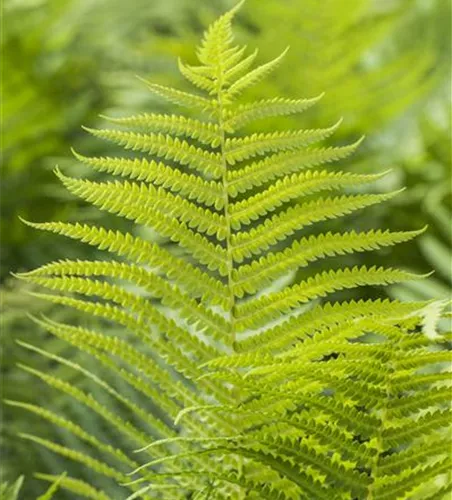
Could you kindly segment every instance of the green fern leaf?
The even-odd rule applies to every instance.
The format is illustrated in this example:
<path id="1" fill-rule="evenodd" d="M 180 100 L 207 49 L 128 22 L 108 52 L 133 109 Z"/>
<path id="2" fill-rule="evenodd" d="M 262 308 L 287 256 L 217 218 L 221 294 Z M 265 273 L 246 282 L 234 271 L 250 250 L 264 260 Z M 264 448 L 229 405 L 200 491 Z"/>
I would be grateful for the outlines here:
<path id="1" fill-rule="evenodd" d="M 111 122 L 125 127 L 136 128 L 144 132 L 163 133 L 168 133 L 173 135 L 186 137 L 194 139 L 204 144 L 214 147 L 219 146 L 220 138 L 220 131 L 217 124 L 209 122 L 203 122 L 185 117 L 181 115 L 162 115 L 145 113 L 140 115 L 122 118 L 114 118 L 101 116 Z"/>
<path id="2" fill-rule="evenodd" d="M 148 82 L 144 79 L 143 81 L 147 86 L 149 90 L 158 96 L 163 98 L 172 103 L 177 104 L 190 109 L 195 108 L 209 115 L 215 115 L 217 112 L 215 101 L 193 94 L 191 94 L 167 87 Z"/>
<path id="3" fill-rule="evenodd" d="M 294 150 L 321 140 L 330 136 L 337 128 L 340 122 L 326 129 L 296 131 L 264 134 L 255 134 L 243 138 L 231 139 L 227 139 L 225 143 L 225 154 L 228 164 L 233 165 L 238 162 L 243 161 L 258 155 L 263 155 L 270 152 L 278 152 L 288 150 Z"/>
<path id="4" fill-rule="evenodd" d="M 346 187 L 358 186 L 362 184 L 368 183 L 380 177 L 380 175 L 370 176 L 353 174 L 333 173 L 325 171 L 309 171 L 305 173 L 285 177 L 283 180 L 279 180 L 270 187 L 260 193 L 250 197 L 244 201 L 231 204 L 230 210 L 231 216 L 231 223 L 234 228 L 239 228 L 241 224 L 248 224 L 253 220 L 263 216 L 296 197 L 304 196 L 321 191 L 339 189 Z"/>
<path id="5" fill-rule="evenodd" d="M 263 160 L 259 161 L 240 169 L 228 171 L 228 191 L 230 196 L 234 197 L 254 187 L 258 187 L 265 183 L 288 174 L 294 173 L 301 170 L 318 166 L 345 158 L 356 150 L 361 140 L 349 146 L 311 149 L 307 148 L 295 153 L 289 152 L 273 155 Z"/>
<path id="6" fill-rule="evenodd" d="M 219 178 L 222 174 L 220 156 L 216 153 L 209 152 L 189 144 L 189 143 L 167 135 L 159 134 L 141 134 L 133 132 L 124 132 L 116 130 L 98 130 L 84 128 L 97 137 L 114 142 L 125 148 L 135 151 L 140 151 L 156 155 L 163 158 L 176 161 L 184 165 L 188 165 L 195 170 L 205 174 L 210 175 L 215 178 Z"/>
<path id="7" fill-rule="evenodd" d="M 221 210 L 224 205 L 224 201 L 221 197 L 222 191 L 221 184 L 213 181 L 207 181 L 197 176 L 184 173 L 160 163 L 144 159 L 110 158 L 92 158 L 84 156 L 74 152 L 74 154 L 78 160 L 96 170 L 151 183 L 167 188 L 173 192 L 181 194 L 189 199 L 193 199 L 208 206 L 214 205 L 217 210 Z"/>
<path id="8" fill-rule="evenodd" d="M 89 356 L 100 369 L 95 373 L 77 362 L 21 342 L 21 346 L 85 377 L 107 397 L 98 399 L 58 375 L 22 365 L 29 375 L 81 404 L 121 439 L 111 443 L 51 408 L 41 408 L 31 402 L 7 402 L 64 430 L 85 446 L 77 449 L 25 433 L 22 437 L 88 469 L 92 484 L 81 478 L 60 477 L 58 486 L 78 496 L 100 500 L 111 498 L 96 477 L 121 485 L 128 498 L 184 499 L 188 498 L 313 500 L 433 498 L 448 491 L 450 408 L 449 353 L 440 323 L 445 302 L 413 303 L 385 300 L 331 301 L 331 293 L 422 278 L 402 269 L 340 263 L 331 269 L 328 258 L 372 251 L 409 241 L 425 230 L 398 233 L 380 230 L 319 232 L 317 222 L 338 218 L 391 199 L 396 193 L 370 194 L 352 191 L 385 175 L 363 175 L 325 168 L 355 152 L 361 141 L 341 147 L 309 146 L 332 135 L 340 124 L 323 129 L 240 134 L 235 133 L 257 119 L 300 113 L 321 99 L 270 98 L 243 105 L 235 99 L 278 67 L 285 54 L 252 70 L 257 55 L 234 44 L 231 22 L 241 4 L 217 20 L 207 31 L 198 50 L 199 66 L 178 62 L 182 75 L 200 91 L 199 95 L 148 83 L 149 90 L 167 100 L 209 116 L 207 122 L 181 115 L 142 114 L 109 120 L 122 129 L 86 130 L 131 151 L 126 157 L 87 157 L 74 152 L 76 159 L 94 169 L 127 180 L 95 182 L 56 174 L 71 193 L 96 207 L 155 230 L 162 237 L 157 244 L 140 236 L 77 223 L 27 223 L 31 226 L 80 241 L 108 253 L 109 259 L 55 261 L 17 277 L 52 293 L 33 292 L 34 296 L 75 310 L 96 321 L 96 328 L 55 322 L 47 318 L 35 319 L 47 332 Z M 324 191 L 346 191 L 338 196 L 326 197 Z M 292 275 L 303 267 L 309 272 L 301 278 Z M 57 476 L 39 475 L 44 481 L 54 481 Z M 312 262 L 323 265 L 309 274 Z"/>
<path id="9" fill-rule="evenodd" d="M 225 126 L 233 131 L 244 127 L 255 120 L 273 117 L 289 115 L 302 112 L 308 109 L 319 101 L 323 96 L 323 94 L 315 98 L 295 100 L 280 98 L 276 98 L 268 100 L 261 100 L 251 104 L 239 106 L 233 117 L 226 122 Z"/>
<path id="10" fill-rule="evenodd" d="M 306 266 L 311 262 L 323 257 L 377 249 L 406 241 L 420 234 L 422 231 L 394 233 L 379 231 L 370 231 L 366 233 L 357 233 L 353 232 L 347 233 L 329 233 L 302 239 L 294 243 L 288 248 L 280 252 L 270 253 L 249 265 L 240 266 L 234 272 L 234 292 L 243 293 L 255 293 L 261 288 L 269 284 L 275 279 L 291 270 Z"/>
<path id="11" fill-rule="evenodd" d="M 279 214 L 275 215 L 249 231 L 241 232 L 233 235 L 231 239 L 234 257 L 238 263 L 245 257 L 250 257 L 254 254 L 260 254 L 272 246 L 303 228 L 316 222 L 343 216 L 368 206 L 383 202 L 393 197 L 396 193 L 390 193 L 381 195 L 345 195 L 334 198 L 321 198 L 305 203 L 301 203 L 287 209 Z"/>

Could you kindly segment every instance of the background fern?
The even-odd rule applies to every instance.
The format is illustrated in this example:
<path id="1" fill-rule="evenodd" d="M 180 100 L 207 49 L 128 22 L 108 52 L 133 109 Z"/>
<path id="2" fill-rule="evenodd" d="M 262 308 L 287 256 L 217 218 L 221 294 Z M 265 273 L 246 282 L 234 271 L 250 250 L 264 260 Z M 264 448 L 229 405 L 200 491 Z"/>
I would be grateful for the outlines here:
<path id="1" fill-rule="evenodd" d="M 6 482 L 0 484 L 0 493 L 2 494 L 2 498 L 5 498 L 5 500 L 17 500 L 18 498 L 19 492 L 23 482 L 23 477 L 19 478 L 15 482 L 10 484 Z"/>
<path id="2" fill-rule="evenodd" d="M 347 157 L 359 144 L 326 149 L 309 145 L 332 134 L 338 125 L 322 129 L 236 134 L 254 118 L 302 111 L 319 100 L 276 99 L 247 105 L 235 101 L 242 91 L 258 82 L 281 63 L 281 56 L 252 70 L 253 59 L 232 44 L 231 23 L 235 8 L 210 27 L 198 52 L 201 66 L 179 65 L 184 76 L 207 93 L 203 96 L 148 83 L 153 94 L 208 115 L 208 122 L 191 117 L 147 115 L 111 120 L 122 128 L 89 130 L 93 135 L 154 157 L 75 157 L 93 169 L 133 179 L 120 182 L 95 182 L 72 178 L 56 172 L 68 190 L 101 209 L 149 226 L 178 245 L 166 247 L 130 234 L 82 224 L 64 223 L 29 224 L 105 249 L 127 260 L 57 261 L 22 275 L 29 283 L 76 295 L 34 294 L 122 326 L 130 332 L 119 336 L 99 325 L 96 330 L 46 319 L 36 319 L 48 332 L 89 354 L 104 368 L 100 376 L 75 362 L 27 343 L 22 346 L 82 375 L 105 391 L 107 399 L 98 399 L 54 374 L 24 366 L 27 372 L 86 406 L 124 439 L 111 441 L 95 435 L 51 409 L 16 401 L 7 404 L 27 410 L 66 430 L 91 449 L 79 451 L 30 434 L 22 436 L 107 478 L 106 485 L 68 476 L 59 478 L 59 486 L 87 498 L 112 498 L 115 485 L 125 483 L 134 498 L 186 498 L 190 493 L 205 498 L 332 498 L 376 498 L 439 497 L 448 493 L 448 371 L 424 372 L 425 368 L 450 361 L 449 352 L 436 349 L 448 341 L 435 328 L 445 304 L 386 301 L 320 303 L 324 295 L 365 285 L 382 285 L 416 277 L 405 271 L 391 268 L 333 267 L 326 272 L 315 272 L 296 285 L 287 282 L 288 274 L 319 259 L 346 253 L 367 251 L 407 241 L 421 232 L 344 232 L 302 237 L 300 229 L 326 219 L 336 218 L 390 198 L 393 194 L 366 194 L 352 190 L 379 177 L 324 169 L 324 163 Z M 109 411 L 109 399 L 122 406 L 124 412 Z M 130 388 L 126 391 L 111 382 L 123 380 Z M 130 449 L 141 445 L 142 455 L 132 456 Z M 141 407 L 142 398 L 152 401 L 153 408 Z M 328 196 L 328 190 L 345 190 L 345 194 Z M 135 468 L 135 482 L 125 475 Z M 40 475 L 54 482 L 56 476 Z"/>

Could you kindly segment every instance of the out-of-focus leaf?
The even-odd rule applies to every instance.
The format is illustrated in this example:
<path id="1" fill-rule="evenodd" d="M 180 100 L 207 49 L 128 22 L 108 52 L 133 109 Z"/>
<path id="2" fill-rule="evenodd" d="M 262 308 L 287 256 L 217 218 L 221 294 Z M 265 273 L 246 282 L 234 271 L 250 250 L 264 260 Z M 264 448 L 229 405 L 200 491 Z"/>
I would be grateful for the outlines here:
<path id="1" fill-rule="evenodd" d="M 15 482 L 11 483 L 4 482 L 0 484 L 0 498 L 3 500 L 18 500 L 20 491 L 22 487 L 24 480 L 24 476 L 20 476 Z"/>

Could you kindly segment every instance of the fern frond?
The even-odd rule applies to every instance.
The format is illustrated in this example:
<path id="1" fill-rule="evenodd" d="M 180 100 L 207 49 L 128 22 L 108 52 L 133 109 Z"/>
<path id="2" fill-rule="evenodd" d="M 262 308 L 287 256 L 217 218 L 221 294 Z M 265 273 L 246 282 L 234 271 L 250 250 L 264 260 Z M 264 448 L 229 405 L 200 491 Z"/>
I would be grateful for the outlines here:
<path id="1" fill-rule="evenodd" d="M 198 229 L 198 231 L 209 235 L 216 234 L 219 241 L 223 240 L 226 232 L 225 217 L 208 209 L 204 209 L 181 197 L 170 193 L 162 187 L 156 188 L 144 184 L 111 182 L 107 183 L 96 183 L 89 181 L 70 178 L 58 173 L 59 177 L 68 190 L 72 193 L 104 210 L 115 213 L 140 223 L 152 223 L 161 213 L 162 221 L 167 217 L 175 217 L 183 223 L 188 223 L 188 227 Z"/>
<path id="2" fill-rule="evenodd" d="M 181 405 L 190 405 L 199 404 L 200 400 L 194 392 L 188 389 L 186 385 L 179 382 L 175 383 L 170 374 L 163 369 L 155 362 L 151 363 L 149 359 L 127 343 L 121 340 L 81 328 L 77 328 L 62 324 L 47 321 L 43 324 L 48 331 L 68 341 L 93 356 L 107 368 L 122 377 L 133 387 L 146 398 L 150 398 L 174 418 L 180 410 Z M 134 413 L 148 424 L 149 428 L 155 430 L 155 437 L 163 436 L 172 438 L 176 434 L 169 424 L 159 420 L 148 413 L 143 413 L 138 407 L 132 407 Z M 104 354 L 99 353 L 98 348 L 107 354 L 112 355 L 126 362 L 130 368 L 125 369 L 119 369 L 117 363 Z M 186 420 L 187 427 L 196 431 L 198 426 L 196 414 Z M 145 379 L 134 376 L 131 371 L 137 369 L 148 377 L 151 384 Z M 161 446 L 159 451 L 152 450 L 153 455 L 162 456 L 165 450 Z M 222 425 L 228 432 L 228 428 L 222 421 Z M 56 356 L 56 361 L 65 362 Z"/>
<path id="3" fill-rule="evenodd" d="M 449 456 L 440 460 L 434 461 L 424 466 L 418 466 L 408 470 L 402 474 L 394 476 L 385 477 L 380 481 L 375 481 L 375 492 L 379 499 L 394 499 L 406 497 L 406 495 L 412 493 L 419 485 L 426 484 L 431 480 L 442 474 L 448 473 L 452 465 L 452 461 Z"/>
<path id="4" fill-rule="evenodd" d="M 231 49 L 231 44 L 233 40 L 233 35 L 231 22 L 237 12 L 239 11 L 245 0 L 243 0 L 212 24 L 209 29 L 205 32 L 203 40 L 197 51 L 198 59 L 207 67 L 212 66 L 215 68 L 226 59 L 226 70 L 236 61 L 231 61 L 238 49 Z"/>
<path id="5" fill-rule="evenodd" d="M 176 325 L 174 321 L 168 320 L 153 306 L 151 306 L 147 300 L 134 294 L 124 291 L 121 287 L 96 280 L 89 280 L 81 278 L 69 277 L 61 278 L 30 278 L 31 281 L 51 289 L 60 291 L 73 292 L 83 295 L 90 296 L 94 296 L 104 300 L 110 300 L 117 304 L 123 308 L 137 314 L 143 313 L 147 315 L 149 320 L 159 325 L 159 329 L 174 341 L 181 343 L 186 349 L 195 354 L 200 354 L 208 357 L 212 356 L 215 352 L 196 337 L 183 330 Z M 86 302 L 86 308 L 81 301 L 76 301 L 71 304 L 78 305 L 87 312 L 91 309 L 92 303 Z M 70 306 L 71 302 L 69 298 L 67 304 Z"/>
<path id="6" fill-rule="evenodd" d="M 149 398 L 171 415 L 176 414 L 180 411 L 180 406 L 169 397 L 169 393 L 176 394 L 184 401 L 193 401 L 176 386 L 166 372 L 155 362 L 151 362 L 147 356 L 140 352 L 124 339 L 106 335 L 96 331 L 46 320 L 39 322 L 48 332 L 64 340 L 91 355 L 105 367 L 123 378 L 140 393 Z M 131 371 L 126 374 L 107 354 L 127 364 L 145 376 L 141 378 L 136 378 Z M 170 428 L 162 427 L 162 423 L 155 419 L 152 426 L 157 429 L 157 434 L 161 436 L 171 435 Z M 151 385 L 147 379 L 152 380 Z M 152 416 L 148 414 L 147 419 Z"/>
<path id="7" fill-rule="evenodd" d="M 176 415 L 180 410 L 180 406 L 170 398 L 169 393 L 176 395 L 183 401 L 192 403 L 195 401 L 182 391 L 180 387 L 174 386 L 173 382 L 166 372 L 160 368 L 158 364 L 150 360 L 127 342 L 117 337 L 107 335 L 91 330 L 46 320 L 40 323 L 47 331 L 75 346 L 94 357 L 101 365 L 123 379 L 140 394 L 147 398 L 152 398 L 155 404 L 171 415 Z M 174 431 L 164 424 L 163 420 L 155 419 L 147 412 L 144 419 L 155 432 L 155 437 L 172 436 Z M 121 361 L 140 373 L 141 377 L 133 374 L 132 369 L 126 371 L 118 366 L 117 359 Z M 143 417 L 142 411 L 137 412 Z M 148 381 L 152 380 L 152 384 Z"/>
<path id="8" fill-rule="evenodd" d="M 122 483 L 128 480 L 127 475 L 121 473 L 84 453 L 76 451 L 67 447 L 59 445 L 49 440 L 37 437 L 23 432 L 20 437 L 44 447 L 52 451 L 57 454 L 74 461 L 78 462 L 97 473 Z"/>
<path id="9" fill-rule="evenodd" d="M 89 181 L 81 181 L 71 180 L 71 189 L 79 196 L 112 213 L 120 215 L 136 222 L 150 226 L 163 236 L 170 238 L 178 242 L 192 254 L 194 258 L 211 270 L 219 270 L 221 275 L 227 274 L 226 252 L 218 243 L 214 244 L 201 234 L 191 230 L 184 221 L 179 221 L 173 217 L 171 213 L 165 213 L 149 205 L 145 208 L 133 202 L 137 194 L 148 189 L 135 185 L 129 185 L 130 190 L 122 190 L 120 183 L 110 184 L 105 191 L 102 185 L 96 190 L 96 184 Z M 205 227 L 205 221 L 197 221 L 208 230 L 213 229 L 217 230 L 223 235 L 223 228 L 217 228 L 215 222 L 211 221 Z"/>
<path id="10" fill-rule="evenodd" d="M 59 234 L 88 243 L 101 249 L 105 249 L 120 256 L 124 256 L 138 263 L 152 266 L 161 270 L 171 279 L 182 285 L 196 297 L 200 294 L 202 283 L 202 294 L 205 299 L 213 304 L 223 304 L 228 298 L 227 288 L 218 280 L 213 278 L 187 262 L 179 259 L 166 250 L 157 245 L 118 231 L 110 231 L 98 227 L 79 224 L 63 223 L 26 223 L 30 226 Z M 53 274 L 53 269 L 57 269 L 57 273 L 65 275 L 66 263 L 75 264 L 68 260 L 44 266 L 32 272 L 37 273 Z M 67 274 L 71 274 L 69 266 Z"/>
<path id="11" fill-rule="evenodd" d="M 21 365 L 22 369 L 38 378 L 49 385 L 69 395 L 95 412 L 112 425 L 119 432 L 131 439 L 138 444 L 146 443 L 146 435 L 130 423 L 125 421 L 109 412 L 103 405 L 98 402 L 90 395 L 74 387 L 62 380 L 34 369 Z M 105 468 L 111 471 L 112 477 L 121 478 L 120 480 L 124 480 L 125 476 L 108 466 Z"/>
<path id="12" fill-rule="evenodd" d="M 81 427 L 49 410 L 30 404 L 7 400 L 6 404 L 10 406 L 14 406 L 36 414 L 42 418 L 47 420 L 54 425 L 63 428 L 73 434 L 79 439 L 88 443 L 91 447 L 109 455 L 118 460 L 129 468 L 132 467 L 137 467 L 137 463 L 131 460 L 122 452 L 105 443 L 100 442 L 97 438 L 82 429 Z"/>
<path id="13" fill-rule="evenodd" d="M 96 329 L 44 319 L 34 320 L 54 337 L 81 351 L 99 367 L 102 377 L 79 363 L 22 342 L 23 347 L 86 378 L 105 398 L 70 383 L 58 374 L 23 365 L 26 372 L 84 406 L 119 438 L 114 444 L 50 408 L 41 408 L 30 402 L 8 402 L 57 426 L 90 448 L 94 455 L 28 434 L 23 437 L 91 470 L 94 484 L 72 477 L 61 478 L 59 485 L 73 494 L 99 500 L 110 498 L 96 483 L 97 474 L 122 485 L 130 498 L 182 499 L 189 498 L 297 500 L 428 498 L 427 488 L 441 495 L 450 486 L 435 481 L 445 476 L 450 465 L 446 435 L 450 427 L 450 352 L 446 351 L 448 336 L 441 333 L 445 301 L 405 303 L 387 300 L 355 300 L 331 302 L 330 294 L 368 286 L 378 286 L 424 277 L 390 267 L 356 265 L 352 256 L 406 242 L 424 231 L 341 230 L 300 234 L 310 225 L 342 217 L 391 199 L 397 193 L 367 194 L 352 190 L 382 177 L 326 169 L 326 165 L 346 158 L 360 145 L 308 147 L 329 137 L 339 126 L 240 135 L 236 132 L 258 119 L 299 113 L 317 103 L 321 96 L 309 99 L 272 98 L 241 105 L 235 98 L 276 69 L 286 53 L 252 70 L 257 54 L 234 44 L 231 22 L 241 3 L 209 27 L 198 50 L 199 65 L 178 62 L 182 75 L 203 93 L 198 95 L 148 83 L 153 94 L 209 116 L 205 122 L 185 115 L 142 114 L 109 120 L 122 129 L 86 130 L 131 151 L 130 157 L 87 157 L 74 152 L 76 159 L 94 169 L 127 180 L 96 182 L 58 175 L 67 190 L 94 206 L 155 230 L 163 239 L 156 243 L 131 234 L 78 223 L 27 223 L 31 226 L 81 241 L 110 254 L 110 260 L 60 260 L 18 276 L 34 286 L 47 288 L 52 293 L 32 292 L 35 296 L 98 320 Z M 329 268 L 327 257 L 350 255 L 349 263 Z M 310 263 L 321 261 L 320 270 L 309 273 Z M 332 70 L 340 72 L 345 64 L 339 57 Z M 129 456 L 129 445 L 139 447 L 140 455 Z M 347 191 L 329 198 L 323 191 Z"/>
<path id="14" fill-rule="evenodd" d="M 451 355 L 449 351 L 430 351 L 423 349 L 412 351 L 409 356 L 403 356 L 395 362 L 395 366 L 397 370 L 403 370 L 417 368 L 417 369 L 425 367 L 432 364 L 443 363 L 447 363 L 450 359 Z"/>
<path id="15" fill-rule="evenodd" d="M 209 94 L 214 95 L 217 87 L 216 81 L 205 74 L 207 72 L 200 71 L 199 68 L 194 67 L 184 64 L 179 58 L 178 65 L 179 69 L 182 75 L 190 82 L 194 85 L 203 90 L 208 92 Z"/>
<path id="16" fill-rule="evenodd" d="M 230 83 L 230 81 L 235 79 L 243 74 L 247 72 L 254 62 L 258 54 L 257 48 L 254 52 L 245 58 L 241 58 L 242 54 L 241 50 L 238 51 L 230 56 L 227 61 L 227 65 L 229 68 L 224 74 L 223 78 L 225 83 Z M 227 130 L 231 130 L 235 127 L 228 122 L 225 126 Z M 239 62 L 236 63 L 236 57 Z M 240 59 L 237 58 L 240 56 Z M 242 48 L 245 49 L 246 47 Z"/>
<path id="17" fill-rule="evenodd" d="M 118 432 L 123 433 L 133 439 L 138 443 L 144 443 L 145 435 L 141 433 L 129 423 L 115 417 L 104 407 L 98 403 L 89 395 L 85 395 L 83 392 L 76 389 L 72 389 L 69 385 L 54 377 L 45 375 L 41 372 L 24 367 L 24 368 L 40 378 L 47 383 L 69 394 L 73 397 L 82 402 L 113 425 Z M 77 452 L 73 454 L 68 450 L 49 441 L 41 443 L 71 459 L 80 461 L 89 467 L 92 465 L 86 455 Z M 103 469 L 111 474 L 116 470 L 102 462 L 96 460 L 95 463 L 99 470 Z M 57 356 L 52 355 L 52 359 L 61 363 L 72 365 L 76 370 L 84 371 L 81 367 L 65 360 Z M 142 415 L 137 407 L 130 407 L 135 410 L 138 410 L 137 414 L 146 420 L 148 424 L 153 424 L 152 415 L 150 422 L 146 415 Z M 98 383 L 102 384 L 106 387 L 105 383 L 85 370 L 85 374 Z M 197 401 L 195 397 L 186 399 L 188 392 L 183 390 L 184 400 L 192 404 Z M 159 427 L 159 432 L 164 436 L 172 435 L 171 430 Z M 123 402 L 128 402 L 110 387 L 109 392 L 116 396 Z M 48 356 L 50 355 L 34 347 L 24 344 L 25 347 Z M 156 369 L 155 367 L 150 372 L 154 377 Z M 144 477 L 147 477 L 147 472 L 143 470 Z M 123 482 L 129 483 L 129 481 L 124 481 L 125 477 L 123 475 Z M 135 485 L 131 484 L 132 488 L 135 491 Z M 177 392 L 172 389 L 171 392 Z"/>
<path id="18" fill-rule="evenodd" d="M 445 387 L 429 387 L 423 390 L 417 390 L 415 394 L 411 394 L 400 397 L 389 404 L 388 405 L 388 413 L 395 418 L 400 418 L 406 416 L 410 416 L 415 413 L 420 411 L 439 406 L 443 402 L 448 401 L 452 392 L 452 388 L 446 385 Z M 450 374 L 447 374 L 446 381 L 450 381 Z"/>
<path id="19" fill-rule="evenodd" d="M 399 446 L 410 442 L 415 439 L 428 436 L 442 429 L 447 429 L 450 425 L 450 419 L 452 415 L 450 409 L 446 410 L 438 410 L 428 412 L 414 420 L 415 425 L 413 425 L 413 418 L 410 416 L 403 419 L 398 419 L 394 425 L 388 426 L 384 431 L 383 437 L 388 444 L 394 446 Z"/>
<path id="20" fill-rule="evenodd" d="M 144 291 L 161 300 L 163 305 L 179 310 L 182 317 L 192 325 L 198 327 L 199 331 L 207 333 L 221 341 L 227 330 L 227 325 L 222 316 L 212 311 L 196 301 L 175 285 L 170 284 L 159 276 L 141 267 L 131 264 L 115 262 L 91 261 L 66 262 L 45 266 L 30 273 L 17 276 L 44 286 L 55 285 L 59 282 L 49 276 L 56 275 L 68 276 L 101 277 L 117 278 L 128 281 L 138 287 L 142 287 Z M 68 279 L 65 282 L 69 291 L 75 291 Z"/>
<path id="21" fill-rule="evenodd" d="M 394 475 L 392 476 L 403 474 L 404 471 L 415 469 L 433 457 L 437 459 L 443 455 L 447 454 L 444 444 L 444 439 L 450 443 L 450 437 L 443 435 L 440 440 L 437 438 L 432 440 L 432 442 L 424 442 L 414 447 L 389 456 L 386 460 L 384 458 L 379 465 L 379 469 L 385 473 L 385 475 Z"/>
<path id="22" fill-rule="evenodd" d="M 411 370 L 405 373 L 401 373 L 400 376 L 394 377 L 393 386 L 394 390 L 403 391 L 409 391 L 416 390 L 427 387 L 434 384 L 438 387 L 436 383 L 448 381 L 451 379 L 451 374 L 447 371 L 445 372 L 441 371 L 429 374 L 413 373 Z"/>
<path id="23" fill-rule="evenodd" d="M 217 107 L 215 101 L 198 95 L 185 92 L 168 87 L 156 84 L 143 79 L 139 79 L 144 82 L 150 91 L 158 96 L 163 98 L 170 102 L 190 109 L 194 108 L 209 115 L 215 115 L 217 112 Z"/>

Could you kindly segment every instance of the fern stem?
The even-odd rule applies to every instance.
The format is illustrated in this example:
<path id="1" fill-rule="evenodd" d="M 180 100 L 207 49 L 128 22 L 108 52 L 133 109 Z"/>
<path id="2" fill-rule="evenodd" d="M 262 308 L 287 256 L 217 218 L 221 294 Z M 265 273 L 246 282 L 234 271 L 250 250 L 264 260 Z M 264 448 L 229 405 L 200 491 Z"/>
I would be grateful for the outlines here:
<path id="1" fill-rule="evenodd" d="M 227 270 L 227 274 L 229 302 L 227 313 L 229 317 L 229 336 L 232 348 L 234 348 L 236 338 L 235 325 L 235 300 L 233 276 L 233 265 L 234 267 L 232 240 L 231 216 L 229 208 L 230 203 L 229 196 L 228 173 L 228 164 L 226 154 L 226 146 L 225 115 L 226 107 L 223 96 L 223 84 L 224 72 L 223 65 L 219 64 L 218 78 L 217 83 L 217 94 L 219 109 L 218 120 L 218 124 L 220 132 L 220 141 L 221 159 L 223 170 L 222 180 L 224 203 L 224 214 L 226 226 L 226 234 Z"/>

